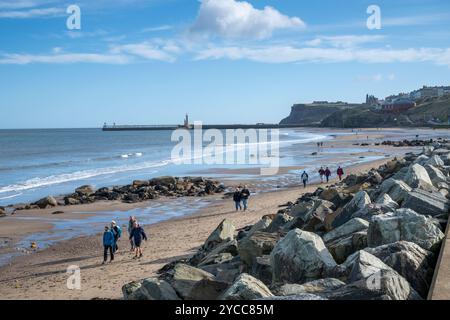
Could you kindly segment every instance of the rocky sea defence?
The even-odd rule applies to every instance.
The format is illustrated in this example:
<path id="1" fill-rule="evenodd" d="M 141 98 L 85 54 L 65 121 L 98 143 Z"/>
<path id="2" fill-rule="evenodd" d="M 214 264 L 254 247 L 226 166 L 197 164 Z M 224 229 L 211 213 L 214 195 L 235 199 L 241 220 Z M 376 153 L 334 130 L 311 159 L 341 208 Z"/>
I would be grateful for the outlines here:
<path id="1" fill-rule="evenodd" d="M 90 185 L 82 186 L 76 189 L 73 193 L 60 196 L 48 196 L 33 203 L 9 206 L 9 208 L 15 211 L 21 210 L 42 209 L 64 206 L 71 206 L 83 204 L 90 204 L 99 201 L 120 201 L 124 203 L 138 203 L 162 197 L 201 197 L 225 192 L 225 186 L 218 181 L 209 179 L 202 177 L 181 177 L 163 176 L 165 177 L 154 178 L 150 180 L 135 180 L 132 184 L 123 186 L 106 187 L 97 189 Z M 0 216 L 6 211 L 0 208 Z"/>
<path id="2" fill-rule="evenodd" d="M 189 259 L 172 262 L 160 270 L 159 276 L 136 281 L 123 286 L 123 299 L 140 300 L 246 300 L 259 299 L 304 300 L 419 300 L 427 298 L 449 215 L 450 184 L 450 144 L 438 142 L 424 146 L 422 154 L 406 154 L 403 158 L 391 160 L 377 169 L 347 176 L 342 182 L 318 189 L 313 193 L 305 194 L 295 201 L 281 205 L 279 212 L 264 217 L 253 225 L 237 230 L 232 221 L 225 219 L 211 234 L 196 254 Z"/>

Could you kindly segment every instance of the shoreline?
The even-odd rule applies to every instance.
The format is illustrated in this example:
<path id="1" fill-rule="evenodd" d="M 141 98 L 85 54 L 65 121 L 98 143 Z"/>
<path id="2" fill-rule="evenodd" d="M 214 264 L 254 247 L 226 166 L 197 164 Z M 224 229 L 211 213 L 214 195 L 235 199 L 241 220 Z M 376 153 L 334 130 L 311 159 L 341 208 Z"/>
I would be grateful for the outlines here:
<path id="1" fill-rule="evenodd" d="M 6 266 L 0 267 L 0 299 L 91 299 L 96 298 L 121 299 L 121 285 L 133 280 L 154 275 L 157 270 L 169 262 L 192 255 L 201 245 L 214 227 L 225 218 L 233 220 L 239 228 L 255 223 L 264 215 L 277 213 L 280 205 L 289 201 L 293 201 L 304 193 L 313 191 L 319 186 L 331 185 L 337 180 L 333 179 L 329 184 L 311 184 L 305 189 L 301 187 L 290 187 L 285 189 L 265 192 L 253 196 L 250 203 L 250 211 L 244 214 L 233 210 L 230 200 L 220 200 L 190 215 L 174 218 L 154 224 L 145 226 L 151 240 L 144 245 L 144 258 L 140 261 L 133 261 L 127 249 L 126 232 L 119 243 L 120 250 L 114 263 L 106 266 L 101 265 L 102 253 L 101 234 L 84 237 L 75 238 L 57 243 L 51 247 L 35 253 L 14 258 L 12 262 Z M 69 265 L 79 265 L 81 269 L 82 281 L 82 291 L 71 291 L 66 288 L 67 275 L 66 270 Z M 367 171 L 388 161 L 387 158 L 349 168 L 347 174 L 354 172 Z M 118 277 L 110 282 L 109 277 Z"/>

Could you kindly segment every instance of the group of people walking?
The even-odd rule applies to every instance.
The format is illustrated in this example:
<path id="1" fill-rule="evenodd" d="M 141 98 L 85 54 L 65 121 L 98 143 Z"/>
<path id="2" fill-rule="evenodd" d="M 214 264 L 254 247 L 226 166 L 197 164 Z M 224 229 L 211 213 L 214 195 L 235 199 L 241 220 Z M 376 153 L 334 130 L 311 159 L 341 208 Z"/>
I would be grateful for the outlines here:
<path id="1" fill-rule="evenodd" d="M 118 249 L 118 242 L 122 235 L 122 230 L 118 224 L 113 220 L 110 225 L 105 226 L 105 230 L 103 236 L 104 255 L 103 264 L 106 264 L 108 259 L 108 251 L 110 258 L 110 262 L 114 261 L 114 256 Z M 140 225 L 135 217 L 130 216 L 127 230 L 129 235 L 129 239 L 131 247 L 131 252 L 134 252 L 134 256 L 133 259 L 137 259 L 143 257 L 141 245 L 143 239 L 144 240 L 147 241 L 147 236 L 144 230 Z"/>
<path id="2" fill-rule="evenodd" d="M 243 210 L 244 212 L 247 211 L 248 207 L 248 201 L 250 196 L 250 192 L 247 186 L 242 187 L 244 188 L 238 187 L 236 188 L 234 193 L 233 196 L 233 200 L 235 204 L 236 211 Z"/>
<path id="3" fill-rule="evenodd" d="M 332 174 L 331 170 L 327 167 L 321 167 L 318 172 L 322 183 L 326 180 L 327 184 L 328 183 Z M 307 172 L 303 171 L 302 175 L 301 173 L 301 179 L 304 187 L 305 189 L 309 181 L 309 176 Z M 343 167 L 339 166 L 336 172 L 337 176 L 338 176 L 340 181 L 341 181 L 343 176 L 344 176 L 344 172 Z"/>

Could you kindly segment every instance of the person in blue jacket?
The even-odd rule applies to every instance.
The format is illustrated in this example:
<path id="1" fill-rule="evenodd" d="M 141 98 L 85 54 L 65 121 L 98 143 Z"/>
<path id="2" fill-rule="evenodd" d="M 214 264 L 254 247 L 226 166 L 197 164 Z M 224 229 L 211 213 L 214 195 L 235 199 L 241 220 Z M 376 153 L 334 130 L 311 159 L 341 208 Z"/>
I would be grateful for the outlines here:
<path id="1" fill-rule="evenodd" d="M 113 233 L 110 229 L 109 226 L 105 226 L 105 230 L 103 236 L 104 254 L 104 258 L 103 263 L 104 265 L 107 261 L 108 255 L 108 250 L 110 253 L 110 261 L 111 263 L 114 259 L 114 250 L 115 238 Z"/>
<path id="2" fill-rule="evenodd" d="M 146 242 L 147 240 L 147 236 L 142 227 L 136 222 L 135 222 L 129 238 L 129 240 L 133 240 L 134 241 L 135 249 L 135 255 L 133 259 L 141 258 L 143 256 L 141 246 L 142 240 L 143 238 Z"/>

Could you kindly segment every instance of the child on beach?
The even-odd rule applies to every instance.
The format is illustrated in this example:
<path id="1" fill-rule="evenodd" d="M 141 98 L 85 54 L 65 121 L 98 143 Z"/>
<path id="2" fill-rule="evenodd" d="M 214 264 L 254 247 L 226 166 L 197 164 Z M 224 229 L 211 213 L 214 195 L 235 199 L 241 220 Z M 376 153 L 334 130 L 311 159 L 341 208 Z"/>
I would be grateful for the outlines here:
<path id="1" fill-rule="evenodd" d="M 241 201 L 241 192 L 240 188 L 236 188 L 234 193 L 233 196 L 233 200 L 235 203 L 236 212 L 237 211 L 242 210 Z"/>
<path id="2" fill-rule="evenodd" d="M 110 226 L 105 226 L 105 230 L 103 236 L 104 253 L 104 257 L 103 264 L 106 264 L 108 255 L 108 250 L 110 253 L 110 261 L 111 263 L 114 259 L 114 252 L 113 248 L 114 244 L 114 236 L 112 232 L 109 227 Z"/>
<path id="3" fill-rule="evenodd" d="M 135 251 L 135 255 L 132 259 L 137 259 L 142 257 L 143 256 L 141 246 L 142 240 L 143 238 L 146 242 L 147 240 L 147 236 L 142 227 L 136 222 L 135 221 L 133 229 L 130 235 L 129 239 L 134 241 Z"/>

